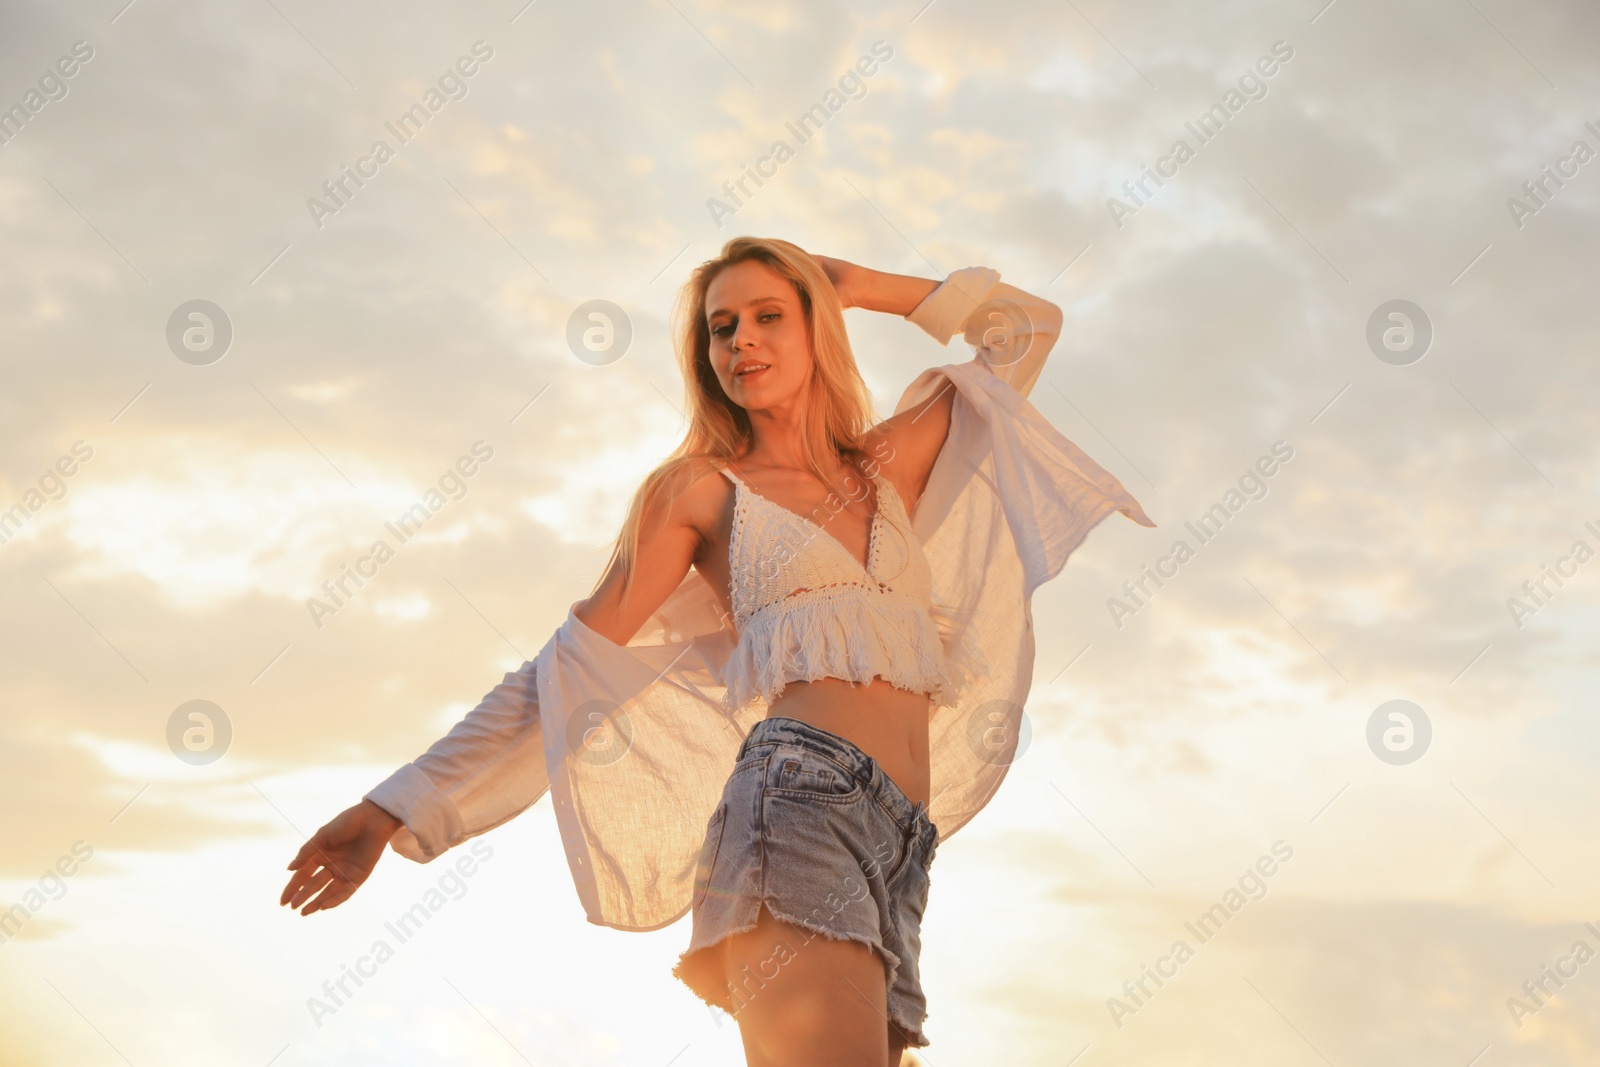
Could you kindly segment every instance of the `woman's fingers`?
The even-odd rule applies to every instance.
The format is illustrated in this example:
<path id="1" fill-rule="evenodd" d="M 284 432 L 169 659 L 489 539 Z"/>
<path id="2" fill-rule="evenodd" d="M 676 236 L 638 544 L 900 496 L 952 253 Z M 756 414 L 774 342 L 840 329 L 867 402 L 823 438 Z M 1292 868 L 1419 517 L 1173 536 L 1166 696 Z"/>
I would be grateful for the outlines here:
<path id="1" fill-rule="evenodd" d="M 308 857 L 314 847 L 315 835 L 311 838 L 308 838 L 302 845 L 288 865 L 287 869 L 293 870 L 299 867 Z"/>
<path id="2" fill-rule="evenodd" d="M 334 874 L 325 868 L 304 882 L 291 899 L 290 904 L 291 908 L 298 908 L 317 892 L 334 880 Z"/>
<path id="3" fill-rule="evenodd" d="M 280 905 L 286 905 L 293 896 L 309 877 L 315 868 L 316 864 L 308 864 L 294 871 L 280 896 Z"/>
<path id="4" fill-rule="evenodd" d="M 348 866 L 348 859 L 334 860 L 329 852 L 318 846 L 318 834 L 308 841 L 297 856 L 297 867 L 280 902 L 286 902 L 299 887 L 303 886 L 314 876 L 327 871 L 331 871 L 340 877 L 347 877 L 341 868 Z"/>
<path id="5" fill-rule="evenodd" d="M 348 856 L 341 856 L 338 862 L 320 852 L 316 852 L 292 877 L 280 897 L 280 905 L 286 904 L 305 915 L 337 905 L 349 897 L 360 883 L 345 872 L 355 872 L 357 868 Z"/>
<path id="6" fill-rule="evenodd" d="M 318 874 L 328 870 L 316 857 L 302 864 L 291 877 L 280 898 L 280 904 L 287 904 Z"/>
<path id="7" fill-rule="evenodd" d="M 342 880 L 335 880 L 328 885 L 319 896 L 310 902 L 301 913 L 307 916 L 316 911 L 323 910 L 337 906 L 350 897 L 356 887 L 352 884 Z"/>

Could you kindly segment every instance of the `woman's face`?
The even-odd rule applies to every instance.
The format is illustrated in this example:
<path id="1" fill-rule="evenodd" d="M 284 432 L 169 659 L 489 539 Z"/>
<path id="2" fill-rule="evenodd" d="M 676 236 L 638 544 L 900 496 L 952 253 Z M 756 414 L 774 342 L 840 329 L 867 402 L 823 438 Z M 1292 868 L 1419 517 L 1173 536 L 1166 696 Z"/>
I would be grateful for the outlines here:
<path id="1" fill-rule="evenodd" d="M 802 395 L 812 374 L 812 358 L 800 297 L 794 285 L 761 261 L 746 260 L 723 269 L 708 286 L 705 305 L 710 336 L 710 362 L 725 393 L 733 402 L 749 411 L 775 407 Z M 766 366 L 752 373 L 739 373 L 743 367 Z"/>

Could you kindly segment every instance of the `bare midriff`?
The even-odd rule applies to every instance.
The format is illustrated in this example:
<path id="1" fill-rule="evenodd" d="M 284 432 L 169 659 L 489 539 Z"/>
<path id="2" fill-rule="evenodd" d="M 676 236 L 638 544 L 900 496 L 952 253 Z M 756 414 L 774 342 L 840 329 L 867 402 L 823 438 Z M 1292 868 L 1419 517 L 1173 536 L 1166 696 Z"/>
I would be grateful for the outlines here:
<path id="1" fill-rule="evenodd" d="M 878 676 L 867 683 L 854 683 L 838 678 L 826 677 L 812 681 L 791 681 L 768 706 L 766 718 L 781 716 L 800 720 L 850 741 L 878 763 L 882 770 L 910 800 L 928 805 L 930 785 L 929 734 L 930 696 L 901 689 Z"/>

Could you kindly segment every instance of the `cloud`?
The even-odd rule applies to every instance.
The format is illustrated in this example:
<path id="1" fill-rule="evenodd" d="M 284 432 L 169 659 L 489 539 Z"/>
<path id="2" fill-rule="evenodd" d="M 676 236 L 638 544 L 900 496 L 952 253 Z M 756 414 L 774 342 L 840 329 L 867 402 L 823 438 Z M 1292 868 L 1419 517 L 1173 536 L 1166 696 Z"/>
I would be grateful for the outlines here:
<path id="1" fill-rule="evenodd" d="M 94 841 L 119 887 L 148 888 L 153 852 L 218 856 L 233 842 L 307 832 L 428 743 L 541 644 L 597 576 L 633 488 L 683 433 L 669 312 L 682 279 L 735 231 L 781 235 L 821 252 L 916 277 L 978 263 L 1062 305 L 1068 319 L 1032 403 L 1136 494 L 1158 528 L 1107 520 L 1036 600 L 1035 745 L 981 820 L 941 849 L 937 899 L 972 925 L 964 956 L 927 959 L 930 988 L 978 974 L 981 992 L 932 1005 L 951 1048 L 999 1013 L 1019 1021 L 1017 1063 L 1078 1034 L 1109 1034 L 1104 1000 L 1211 890 L 1205 864 L 1253 848 L 1280 816 L 1307 820 L 1335 795 L 1314 875 L 1254 906 L 1116 1039 L 1093 1037 L 1103 1062 L 1171 1062 L 1186 1054 L 1251 1065 L 1311 1055 L 1284 1017 L 1335 1062 L 1494 1057 L 1576 1065 L 1597 1045 L 1587 976 L 1519 1032 L 1508 1028 L 1503 999 L 1561 948 L 1594 864 L 1577 848 L 1593 812 L 1595 575 L 1581 569 L 1519 630 L 1504 604 L 1600 516 L 1583 494 L 1595 474 L 1590 252 L 1600 234 L 1600 171 L 1588 165 L 1518 229 L 1505 202 L 1596 122 L 1593 5 L 1265 5 L 1215 5 L 883 8 L 652 4 L 628 15 L 582 5 L 401 11 L 133 7 L 120 15 L 35 4 L 8 12 L 0 66 L 27 77 L 83 37 L 97 57 L 0 155 L 5 387 L 0 393 L 0 505 L 7 505 L 79 438 L 96 458 L 0 552 L 0 875 L 27 882 L 78 838 Z M 721 231 L 704 202 L 881 36 L 896 52 L 856 99 Z M 304 605 L 479 438 L 496 454 L 444 513 L 319 630 Z M 320 230 L 304 204 L 479 37 L 495 59 Z M 1296 458 L 1120 630 L 1105 606 L 1280 438 Z M 1106 206 L 1278 39 L 1296 56 L 1119 230 Z M 888 317 L 850 313 L 854 349 L 885 413 L 922 368 L 962 357 Z M 1436 748 L 1413 768 L 1378 765 L 1361 732 L 1373 707 L 1401 695 L 1433 715 Z M 178 763 L 163 746 L 172 709 L 203 697 L 232 717 L 236 748 L 208 770 Z M 628 309 L 634 347 L 606 368 L 575 361 L 564 341 L 572 308 L 601 296 Z M 1429 354 L 1405 368 L 1378 361 L 1364 341 L 1372 310 L 1398 296 L 1418 302 L 1436 327 Z M 163 334 L 174 307 L 202 296 L 223 306 L 235 330 L 227 356 L 203 368 L 176 360 Z M 116 959 L 114 932 L 45 913 L 21 950 L 67 943 Z M 1048 788 L 1055 780 L 1164 888 L 1154 893 Z M 1038 925 L 1015 928 L 1008 887 L 1040 901 Z M 975 966 L 999 935 L 998 975 Z"/>

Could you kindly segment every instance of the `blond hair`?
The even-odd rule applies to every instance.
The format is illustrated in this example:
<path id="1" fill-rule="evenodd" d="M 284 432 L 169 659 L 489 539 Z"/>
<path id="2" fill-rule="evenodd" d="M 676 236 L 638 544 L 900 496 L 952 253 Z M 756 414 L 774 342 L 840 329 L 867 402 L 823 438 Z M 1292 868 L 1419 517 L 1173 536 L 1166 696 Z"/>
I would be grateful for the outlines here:
<path id="1" fill-rule="evenodd" d="M 676 497 L 673 475 L 698 461 L 709 460 L 718 468 L 744 453 L 753 441 L 748 413 L 725 394 L 710 360 L 710 329 L 706 317 L 706 295 L 712 281 L 726 268 L 745 261 L 762 262 L 794 285 L 803 311 L 814 364 L 805 401 L 801 448 L 806 465 L 828 488 L 838 490 L 819 458 L 828 452 L 837 460 L 865 456 L 866 435 L 876 422 L 871 395 L 858 370 L 846 332 L 839 298 L 821 264 L 797 245 L 780 239 L 740 236 L 726 242 L 717 258 L 700 263 L 680 290 L 673 318 L 677 357 L 685 387 L 685 404 L 689 425 L 683 441 L 645 479 L 633 495 L 626 518 L 591 597 L 619 559 L 624 575 L 623 597 L 631 590 L 642 517 L 665 502 L 668 511 Z"/>

